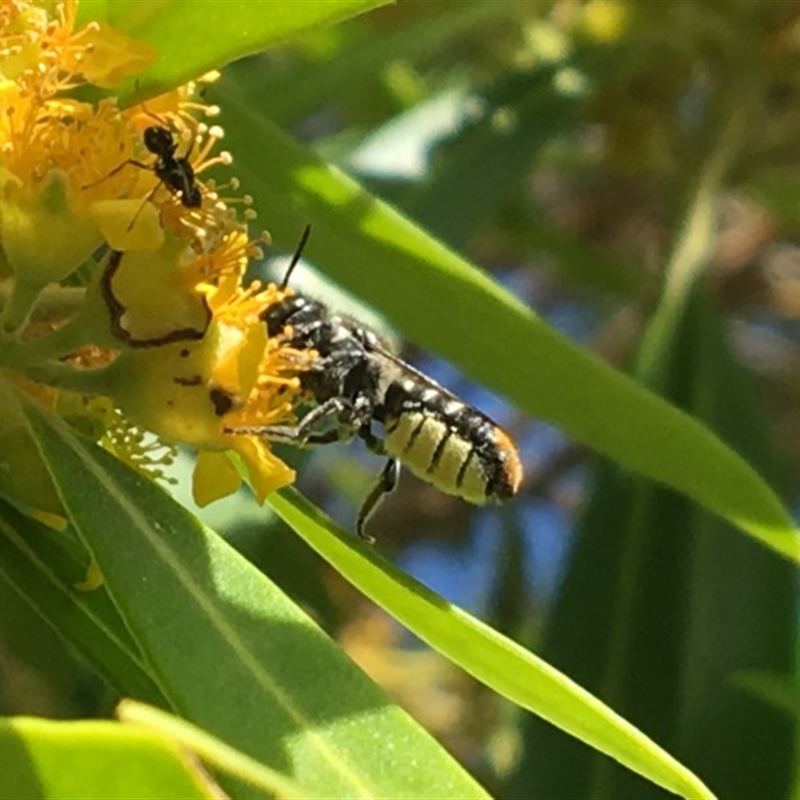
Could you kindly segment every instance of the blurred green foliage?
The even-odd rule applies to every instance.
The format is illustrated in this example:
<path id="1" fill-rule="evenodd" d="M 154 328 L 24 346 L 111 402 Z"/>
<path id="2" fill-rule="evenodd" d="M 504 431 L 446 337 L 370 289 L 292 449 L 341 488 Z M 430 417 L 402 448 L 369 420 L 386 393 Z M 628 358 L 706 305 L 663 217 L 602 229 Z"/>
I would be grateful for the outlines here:
<path id="1" fill-rule="evenodd" d="M 555 344 L 550 365 L 530 360 L 536 328 L 509 299 L 459 272 L 460 264 L 433 248 L 427 230 L 487 270 L 510 275 L 522 302 L 593 320 L 592 345 L 611 363 L 709 428 L 791 507 L 798 500 L 800 317 L 800 6 L 793 0 L 552 0 L 403 0 L 341 24 L 317 28 L 229 66 L 215 96 L 230 109 L 229 143 L 277 244 L 289 250 L 305 220 L 316 226 L 308 257 L 375 304 L 417 344 L 441 353 L 528 410 L 575 407 L 588 445 L 613 440 L 615 456 L 680 436 L 662 417 L 601 402 L 603 373 L 560 374 Z M 705 461 L 681 439 L 668 466 L 725 520 L 662 485 L 567 445 L 537 455 L 521 499 L 502 516 L 503 545 L 486 571 L 492 625 L 527 645 L 638 727 L 723 797 L 797 798 L 796 714 L 787 712 L 797 692 L 797 592 L 795 566 L 740 532 L 763 524 L 738 487 L 727 475 L 728 462 Z M 214 525 L 325 624 L 325 628 L 451 749 L 489 791 L 503 797 L 663 797 L 668 793 L 532 715 L 512 707 L 401 641 L 398 632 L 270 517 L 263 538 L 252 535 L 254 519 L 238 504 Z M 78 611 L 49 621 L 80 652 L 112 654 L 92 667 L 50 635 L 25 636 L 35 625 L 28 606 L 4 600 L 10 588 L 0 582 L 0 702 L 3 712 L 71 716 L 104 714 L 117 690 L 175 708 L 203 724 L 203 681 L 183 689 L 178 675 L 157 665 L 171 643 L 147 641 L 153 652 L 143 661 L 106 594 L 79 598 Z M 476 522 L 467 510 L 409 482 L 377 517 L 383 548 L 437 534 L 458 553 Z M 536 532 L 529 509 L 544 502 L 575 523 L 556 592 L 542 603 L 523 555 Z M 305 488 L 323 506 L 368 485 L 363 467 L 343 453 L 321 481 L 311 465 Z M 297 765 L 280 742 L 251 748 L 313 788 L 354 786 Z M 26 566 L 15 536 L 36 526 L 7 509 L 3 572 Z M 83 564 L 77 552 L 50 534 L 38 543 L 39 556 L 56 559 L 62 579 Z M 374 794 L 408 765 L 376 762 L 358 776 Z M 168 59 L 170 69 L 129 92 L 168 85 L 193 56 Z M 395 203 L 422 232 L 416 240 L 380 206 L 375 197 Z M 352 715 L 383 706 L 382 695 L 353 688 Z M 166 19 L 150 27 L 176 53 L 188 48 Z M 508 425 L 521 441 L 533 441 L 540 424 L 513 414 Z M 310 174 L 324 161 L 354 175 L 372 194 L 362 194 L 332 172 Z M 760 537 L 783 554 L 793 554 L 793 531 Z M 331 692 L 321 683 L 305 696 L 314 718 Z M 241 24 L 266 12 L 266 3 L 236 3 Z M 197 41 L 197 65 L 215 65 L 213 41 Z M 54 588 L 46 570 L 24 573 L 45 595 Z M 568 480 L 577 465 L 588 465 L 578 498 Z M 313 661 L 315 634 L 304 627 L 299 648 Z M 274 618 L 271 628 L 247 628 L 260 654 L 259 634 L 280 637 Z M 229 737 L 247 751 L 248 736 L 227 719 Z M 488 298 L 496 303 L 485 315 L 459 312 Z M 222 636 L 203 638 L 203 652 L 222 652 Z M 117 607 L 136 592 L 111 585 Z M 458 775 L 449 786 L 455 797 L 470 781 Z M 387 704 L 382 722 L 388 731 L 398 719 Z M 350 675 L 343 663 L 331 655 L 330 672 Z M 84 619 L 101 619 L 106 643 Z M 249 43 L 223 59 L 262 49 Z M 351 742 L 333 739 L 352 758 Z M 407 776 L 402 786 L 423 789 Z M 251 699 L 239 697 L 242 716 Z"/>

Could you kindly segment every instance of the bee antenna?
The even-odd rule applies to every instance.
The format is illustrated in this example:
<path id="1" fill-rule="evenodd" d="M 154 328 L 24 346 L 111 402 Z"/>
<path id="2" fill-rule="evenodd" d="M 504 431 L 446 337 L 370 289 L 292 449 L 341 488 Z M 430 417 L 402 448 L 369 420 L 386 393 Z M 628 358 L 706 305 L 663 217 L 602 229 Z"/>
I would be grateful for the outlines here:
<path id="1" fill-rule="evenodd" d="M 287 288 L 290 277 L 295 267 L 299 261 L 310 236 L 311 229 L 311 225 L 309 222 L 306 226 L 302 234 L 282 282 L 279 289 L 283 290 Z"/>

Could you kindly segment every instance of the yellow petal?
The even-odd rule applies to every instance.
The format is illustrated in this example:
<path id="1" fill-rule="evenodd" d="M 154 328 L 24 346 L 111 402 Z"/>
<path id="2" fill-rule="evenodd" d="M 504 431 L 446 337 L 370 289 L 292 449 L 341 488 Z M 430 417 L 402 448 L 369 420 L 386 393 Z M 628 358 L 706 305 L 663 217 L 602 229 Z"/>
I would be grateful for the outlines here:
<path id="1" fill-rule="evenodd" d="M 66 58 L 66 68 L 80 74 L 90 83 L 103 88 L 111 88 L 117 85 L 127 77 L 138 74 L 158 59 L 158 51 L 152 45 L 129 38 L 102 22 L 95 22 L 75 35 L 81 37 L 81 44 L 87 46 L 80 52 L 81 60 L 75 59 L 72 63 Z"/>
<path id="2" fill-rule="evenodd" d="M 29 509 L 26 513 L 31 518 L 43 524 L 53 530 L 59 533 L 63 533 L 67 529 L 69 522 L 64 516 L 58 514 L 54 514 L 37 509 Z"/>
<path id="3" fill-rule="evenodd" d="M 215 409 L 210 388 L 205 377 L 209 359 L 213 359 L 215 336 L 207 334 L 204 340 L 196 344 L 189 342 L 150 348 L 134 348 L 123 350 L 114 365 L 119 367 L 118 380 L 113 392 L 113 400 L 127 417 L 139 427 L 152 431 L 168 442 L 183 442 L 202 449 L 221 450 L 227 445 L 227 438 L 222 431 L 223 424 Z"/>
<path id="4" fill-rule="evenodd" d="M 234 438 L 234 448 L 242 457 L 248 470 L 250 482 L 259 503 L 262 503 L 269 493 L 294 482 L 296 475 L 294 471 L 272 453 L 268 446 L 257 437 L 241 435 Z"/>
<path id="5" fill-rule="evenodd" d="M 104 579 L 98 563 L 93 559 L 89 565 L 83 581 L 74 584 L 74 589 L 81 591 L 92 591 L 103 585 Z"/>
<path id="6" fill-rule="evenodd" d="M 238 490 L 241 484 L 241 478 L 236 468 L 227 453 L 210 451 L 199 451 L 194 471 L 192 488 L 194 501 L 198 506 L 203 507 L 216 500 L 234 493 Z"/>
<path id="7" fill-rule="evenodd" d="M 89 210 L 89 214 L 112 249 L 122 251 L 152 252 L 159 249 L 163 245 L 165 237 L 157 209 L 149 202 L 144 203 L 140 198 L 128 199 L 100 200 L 92 204 Z"/>
<path id="8" fill-rule="evenodd" d="M 68 205 L 65 173 L 53 169 L 47 177 L 43 190 L 33 199 L 23 198 L 18 186 L 7 175 L 3 176 L 3 191 L 0 195 L 0 237 L 5 255 L 17 278 L 33 285 L 43 286 L 49 282 L 61 280 L 83 263 L 102 242 L 99 230 L 93 221 L 74 213 Z"/>
<path id="9" fill-rule="evenodd" d="M 111 311 L 112 325 L 116 337 L 138 346 L 153 346 L 174 341 L 196 341 L 202 338 L 208 328 L 211 315 L 203 296 L 194 291 L 195 276 L 181 267 L 181 254 L 185 244 L 180 241 L 171 241 L 155 253 L 130 252 L 113 254 L 112 271 L 107 273 L 103 286 L 103 296 Z"/>
<path id="10" fill-rule="evenodd" d="M 227 343 L 227 347 L 219 347 L 217 355 L 217 361 L 214 371 L 214 379 L 220 385 L 226 387 L 236 387 L 238 394 L 244 397 L 249 395 L 257 380 L 261 363 L 268 341 L 265 325 L 261 322 L 248 326 L 244 333 L 237 327 L 221 325 L 221 340 Z"/>
<path id="11" fill-rule="evenodd" d="M 266 325 L 260 321 L 249 327 L 246 333 L 246 346 L 240 350 L 238 370 L 239 384 L 243 391 L 249 392 L 255 384 L 259 374 L 260 366 L 268 345 L 268 337 Z"/>

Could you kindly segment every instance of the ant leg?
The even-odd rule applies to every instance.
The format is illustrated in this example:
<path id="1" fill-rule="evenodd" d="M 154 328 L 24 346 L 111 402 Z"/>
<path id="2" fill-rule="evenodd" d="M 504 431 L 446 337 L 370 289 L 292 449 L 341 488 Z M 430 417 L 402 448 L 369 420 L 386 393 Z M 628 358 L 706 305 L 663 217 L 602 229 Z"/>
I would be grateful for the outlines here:
<path id="1" fill-rule="evenodd" d="M 148 165 L 133 159 L 127 159 L 101 178 L 89 184 L 80 186 L 82 190 L 88 189 L 98 185 L 121 171 L 125 166 L 132 165 L 152 172 L 152 167 Z"/>
<path id="2" fill-rule="evenodd" d="M 194 147 L 196 142 L 196 136 L 193 134 L 189 143 L 189 147 L 186 152 L 182 158 L 191 166 L 190 162 L 190 158 Z"/>
<path id="3" fill-rule="evenodd" d="M 369 518 L 375 510 L 384 496 L 393 490 L 396 486 L 398 481 L 400 468 L 399 462 L 393 458 L 389 458 L 379 476 L 377 483 L 366 497 L 358 513 L 356 528 L 357 534 L 370 544 L 374 544 L 375 538 L 365 532 L 364 528 Z"/>
<path id="4" fill-rule="evenodd" d="M 134 226 L 139 216 L 147 203 L 151 201 L 153 197 L 161 185 L 160 181 L 147 195 L 142 202 L 133 218 L 125 231 L 130 232 Z"/>

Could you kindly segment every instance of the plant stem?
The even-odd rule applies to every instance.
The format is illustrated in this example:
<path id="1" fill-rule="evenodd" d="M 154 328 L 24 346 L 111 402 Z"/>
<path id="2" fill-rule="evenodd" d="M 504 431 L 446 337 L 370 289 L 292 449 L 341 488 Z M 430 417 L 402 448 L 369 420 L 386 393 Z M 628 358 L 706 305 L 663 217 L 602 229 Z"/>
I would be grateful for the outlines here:
<path id="1" fill-rule="evenodd" d="M 72 287 L 48 286 L 40 294 L 36 304 L 31 312 L 30 322 L 49 322 L 58 323 L 75 315 L 84 301 L 87 292 L 84 288 Z M 0 283 L 0 310 L 4 309 L 9 303 L 13 290 L 13 280 L 9 279 Z"/>
<path id="2" fill-rule="evenodd" d="M 735 96 L 734 105 L 726 107 L 727 115 L 720 114 L 721 120 L 715 136 L 709 137 L 708 149 L 697 170 L 688 170 L 688 181 L 683 194 L 683 212 L 674 236 L 672 250 L 666 265 L 664 282 L 659 304 L 649 322 L 640 347 L 636 373 L 640 381 L 657 390 L 661 371 L 665 364 L 664 347 L 671 347 L 674 331 L 680 322 L 693 284 L 702 275 L 717 242 L 716 222 L 717 204 L 732 165 L 739 155 L 748 130 L 747 125 L 750 109 L 743 96 Z"/>
<path id="3" fill-rule="evenodd" d="M 42 289 L 40 285 L 21 281 L 17 279 L 12 282 L 10 295 L 6 304 L 0 313 L 0 336 L 14 335 L 26 325 L 32 310 Z"/>
<path id="4" fill-rule="evenodd" d="M 112 395 L 115 381 L 115 374 L 114 364 L 100 368 L 86 369 L 55 361 L 49 361 L 41 363 L 30 364 L 18 371 L 30 380 L 52 387 L 88 395 Z"/>

